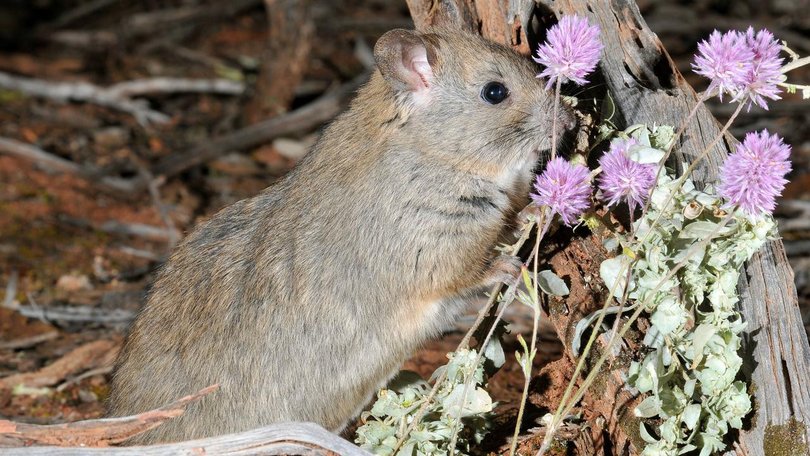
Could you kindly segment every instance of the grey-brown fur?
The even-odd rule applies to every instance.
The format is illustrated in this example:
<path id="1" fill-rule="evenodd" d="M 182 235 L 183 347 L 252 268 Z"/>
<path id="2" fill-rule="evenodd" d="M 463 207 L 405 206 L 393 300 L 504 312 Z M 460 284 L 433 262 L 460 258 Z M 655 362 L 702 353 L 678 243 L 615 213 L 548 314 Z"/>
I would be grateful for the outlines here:
<path id="1" fill-rule="evenodd" d="M 452 322 L 471 293 L 486 282 L 494 246 L 526 198 L 537 153 L 550 147 L 552 98 L 535 77 L 536 68 L 519 55 L 474 35 L 436 30 L 426 34 L 394 30 L 382 38 L 375 50 L 379 70 L 361 90 L 349 109 L 328 127 L 315 147 L 286 179 L 252 198 L 231 205 L 197 227 L 183 241 L 160 272 L 145 307 L 132 326 L 113 377 L 109 411 L 115 417 L 155 408 L 217 382 L 221 389 L 188 408 L 186 414 L 136 439 L 140 443 L 188 439 L 244 430 L 279 421 L 312 421 L 334 431 L 342 428 L 417 347 Z M 427 103 L 416 103 L 397 73 L 401 57 L 424 42 L 433 73 Z M 480 98 L 481 87 L 490 80 L 504 81 L 512 94 L 504 103 L 490 106 Z M 563 113 L 558 127 L 570 126 L 570 114 Z"/>

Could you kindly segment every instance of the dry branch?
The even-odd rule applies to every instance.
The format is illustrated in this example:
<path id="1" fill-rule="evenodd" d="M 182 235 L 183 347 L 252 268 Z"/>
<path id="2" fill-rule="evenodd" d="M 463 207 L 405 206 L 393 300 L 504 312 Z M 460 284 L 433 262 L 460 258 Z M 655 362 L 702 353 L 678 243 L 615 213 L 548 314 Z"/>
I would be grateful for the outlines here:
<path id="1" fill-rule="evenodd" d="M 50 331 L 32 336 L 20 338 L 4 342 L 0 342 L 0 349 L 12 350 L 28 348 L 56 338 L 60 335 L 57 331 Z"/>
<path id="2" fill-rule="evenodd" d="M 295 95 L 295 90 L 302 80 L 308 63 L 314 35 L 314 27 L 309 14 L 310 0 L 264 0 L 267 15 L 269 32 L 267 48 L 263 53 L 261 67 L 256 86 L 256 92 L 246 108 L 246 119 L 251 123 L 286 112 Z"/>
<path id="3" fill-rule="evenodd" d="M 152 429 L 170 419 L 181 415 L 187 405 L 218 389 L 218 385 L 213 385 L 158 409 L 127 417 L 89 420 L 53 425 L 37 425 L 11 422 L 6 420 L 0 420 L 0 448 L 6 448 L 1 452 L 5 455 L 16 454 L 87 454 L 88 447 L 109 445 L 122 442 L 134 436 Z M 56 445 L 56 447 L 13 448 L 31 445 Z M 62 446 L 74 446 L 83 448 L 58 448 Z"/>
<path id="4" fill-rule="evenodd" d="M 131 99 L 132 96 L 156 93 L 199 92 L 233 95 L 243 93 L 244 84 L 227 80 L 200 80 L 176 78 L 156 78 L 123 82 L 106 88 L 85 82 L 56 82 L 15 76 L 0 71 L 0 87 L 33 96 L 64 102 L 74 101 L 91 103 L 128 113 L 136 118 L 140 124 L 159 123 L 169 122 L 169 116 L 149 108 L 147 102 L 143 100 Z"/>
<path id="5" fill-rule="evenodd" d="M 117 343 L 109 340 L 98 340 L 83 345 L 73 350 L 54 362 L 34 372 L 16 374 L 0 379 L 0 389 L 10 389 L 22 385 L 29 387 L 40 387 L 56 385 L 66 378 L 78 372 L 112 364 L 118 352 L 119 347 Z"/>
<path id="6" fill-rule="evenodd" d="M 46 307 L 21 305 L 14 308 L 22 315 L 29 318 L 34 318 L 46 321 L 79 322 L 103 324 L 109 325 L 124 324 L 130 323 L 136 314 L 132 311 L 124 309 L 107 309 L 83 306 L 50 306 Z"/>
<path id="7" fill-rule="evenodd" d="M 284 115 L 254 124 L 221 137 L 200 142 L 189 150 L 185 152 L 168 156 L 152 168 L 152 175 L 171 177 L 230 152 L 256 146 L 283 135 L 297 133 L 315 128 L 331 119 L 343 110 L 356 91 L 367 79 L 368 75 L 364 74 L 326 94 L 309 104 Z"/>
<path id="8" fill-rule="evenodd" d="M 101 178 L 94 171 L 86 169 L 71 161 L 45 151 L 32 145 L 21 142 L 13 139 L 0 137 L 0 153 L 16 156 L 32 162 L 47 171 L 71 174 L 75 175 L 102 189 L 115 193 L 131 193 L 133 189 L 131 182 L 125 179 L 106 176 Z"/>

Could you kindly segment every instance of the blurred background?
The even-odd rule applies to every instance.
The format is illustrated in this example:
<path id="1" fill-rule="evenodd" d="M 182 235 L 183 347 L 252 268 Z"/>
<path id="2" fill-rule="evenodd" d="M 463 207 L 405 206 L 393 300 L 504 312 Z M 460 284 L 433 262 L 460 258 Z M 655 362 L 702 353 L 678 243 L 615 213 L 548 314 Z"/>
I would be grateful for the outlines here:
<path id="1" fill-rule="evenodd" d="M 287 173 L 317 138 L 319 127 L 344 108 L 354 89 L 373 64 L 372 48 L 377 37 L 391 28 L 412 27 L 404 0 L 273 1 L 251 0 L 5 0 L 0 3 L 0 286 L 0 377 L 34 372 L 35 386 L 22 391 L 0 387 L 0 416 L 33 422 L 57 422 L 100 416 L 110 365 L 126 327 L 142 303 L 155 272 L 177 241 L 196 223 L 229 203 L 255 194 Z M 688 71 L 697 42 L 715 29 L 768 28 L 801 56 L 810 55 L 810 2 L 803 0 L 638 0 L 644 16 L 696 90 L 705 83 Z M 777 213 L 808 329 L 810 317 L 810 104 L 788 93 L 766 111 L 756 108 L 742 114 L 731 131 L 739 139 L 748 131 L 766 128 L 783 136 L 793 147 L 794 171 Z M 461 329 L 417 355 L 407 366 L 426 376 L 458 342 Z M 506 406 L 520 394 L 523 379 L 517 367 L 509 364 L 496 379 L 492 395 Z M 552 335 L 546 335 L 538 364 L 560 355 Z M 721 121 L 731 114 L 733 105 L 712 104 L 711 109 Z M 810 83 L 810 71 L 806 68 L 790 73 L 791 82 Z"/>

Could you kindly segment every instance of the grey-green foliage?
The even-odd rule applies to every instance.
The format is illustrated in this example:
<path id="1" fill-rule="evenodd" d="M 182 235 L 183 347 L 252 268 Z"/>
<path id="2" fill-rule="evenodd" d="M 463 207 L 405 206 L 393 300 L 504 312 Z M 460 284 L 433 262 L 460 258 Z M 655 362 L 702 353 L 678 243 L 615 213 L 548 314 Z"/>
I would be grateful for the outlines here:
<path id="1" fill-rule="evenodd" d="M 457 441 L 456 454 L 465 455 L 471 443 L 480 443 L 488 430 L 488 420 L 494 405 L 489 395 L 481 386 L 484 382 L 484 374 L 481 360 L 475 365 L 477 354 L 476 350 L 461 350 L 448 354 L 449 362 L 435 371 L 432 378 L 438 378 L 446 369 L 447 375 L 421 421 L 408 436 L 398 454 L 419 456 L 448 455 L 454 427 L 461 426 Z M 397 443 L 413 420 L 419 409 L 425 402 L 430 391 L 429 383 L 419 380 L 396 390 L 382 389 L 371 410 L 362 414 L 363 425 L 357 430 L 356 442 L 363 448 L 377 455 L 392 455 Z"/>
<path id="2" fill-rule="evenodd" d="M 740 355 L 740 334 L 747 326 L 734 306 L 738 301 L 737 284 L 741 267 L 766 241 L 776 236 L 775 224 L 771 216 L 754 219 L 736 211 L 726 225 L 718 229 L 726 210 L 710 185 L 701 191 L 687 178 L 680 187 L 678 180 L 668 175 L 660 175 L 649 212 L 635 223 L 635 238 L 618 237 L 624 253 L 602 264 L 601 274 L 608 287 L 622 275 L 621 268 L 633 264 L 628 297 L 637 304 L 644 305 L 651 323 L 643 341 L 650 350 L 641 362 L 633 362 L 629 368 L 628 384 L 649 395 L 634 411 L 638 417 L 658 419 L 657 431 L 651 433 L 646 424 L 641 425 L 641 436 L 648 443 L 642 455 L 677 455 L 698 449 L 701 456 L 713 454 L 726 448 L 723 439 L 730 428 L 739 429 L 751 406 L 746 384 L 736 379 L 742 363 Z M 631 134 L 653 149 L 662 149 L 668 138 L 657 138 L 654 130 L 636 126 Z M 715 237 L 707 245 L 688 254 L 689 249 L 710 235 Z M 667 281 L 665 276 L 686 257 L 686 264 Z M 667 208 L 663 205 L 673 195 Z"/>

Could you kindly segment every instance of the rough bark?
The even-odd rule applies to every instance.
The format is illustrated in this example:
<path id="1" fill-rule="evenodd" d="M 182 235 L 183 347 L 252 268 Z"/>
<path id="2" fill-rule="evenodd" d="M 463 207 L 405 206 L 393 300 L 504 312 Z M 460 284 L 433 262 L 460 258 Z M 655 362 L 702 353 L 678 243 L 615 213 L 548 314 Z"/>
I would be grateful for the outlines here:
<path id="1" fill-rule="evenodd" d="M 305 72 L 312 43 L 314 27 L 309 15 L 309 0 L 264 0 L 265 8 L 267 13 L 269 34 L 268 39 L 268 47 L 262 58 L 260 73 L 256 85 L 256 92 L 246 109 L 246 116 L 249 123 L 255 123 L 270 116 L 274 116 L 287 111 L 294 96 L 294 91 L 301 81 Z"/>
<path id="2" fill-rule="evenodd" d="M 236 434 L 232 434 L 191 441 L 145 446 L 94 448 L 80 447 L 38 446 L 2 449 L 2 454 L 8 456 L 82 456 L 86 455 L 111 456 L 133 456 L 206 455 L 210 456 L 241 455 L 292 455 L 325 456 L 339 455 L 344 456 L 372 456 L 368 452 L 329 432 L 314 423 L 281 423 Z"/>
<path id="3" fill-rule="evenodd" d="M 738 455 L 807 454 L 810 431 L 806 425 L 810 419 L 810 348 L 802 325 L 792 273 L 781 240 L 768 244 L 746 264 L 744 277 L 740 280 L 741 310 L 749 325 L 744 345 L 746 362 L 744 374 L 752 385 L 755 409 L 739 437 L 735 448 Z M 601 27 L 605 49 L 600 66 L 601 75 L 618 111 L 614 122 L 621 127 L 639 123 L 679 125 L 697 101 L 696 93 L 685 81 L 655 34 L 650 31 L 633 0 L 538 0 L 539 15 L 577 14 L 586 16 Z M 537 36 L 534 2 L 527 0 L 484 0 L 475 2 L 466 0 L 407 0 L 417 28 L 448 22 L 467 21 L 462 27 L 478 31 L 494 41 L 513 46 L 514 42 L 503 30 L 520 30 L 522 38 Z M 618 362 L 611 366 L 614 370 L 606 374 L 603 386 L 585 397 L 583 403 L 601 410 L 607 407 L 612 413 L 606 417 L 615 451 L 622 448 L 630 452 L 637 426 L 626 397 L 615 394 L 624 363 Z M 688 161 L 695 158 L 721 130 L 718 122 L 706 108 L 700 108 L 680 142 L 676 159 Z M 729 135 L 715 147 L 703 166 L 699 167 L 694 176 L 698 182 L 714 181 L 720 163 L 736 142 Z M 552 305 L 551 317 L 563 341 L 570 347 L 571 329 L 582 312 L 555 312 Z M 578 252 L 594 252 L 578 244 L 586 241 L 572 243 L 563 254 L 569 256 L 562 261 L 552 260 L 556 267 L 564 268 L 567 262 L 586 261 Z M 517 49 L 525 55 L 531 47 L 523 46 Z"/>

